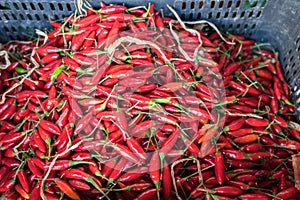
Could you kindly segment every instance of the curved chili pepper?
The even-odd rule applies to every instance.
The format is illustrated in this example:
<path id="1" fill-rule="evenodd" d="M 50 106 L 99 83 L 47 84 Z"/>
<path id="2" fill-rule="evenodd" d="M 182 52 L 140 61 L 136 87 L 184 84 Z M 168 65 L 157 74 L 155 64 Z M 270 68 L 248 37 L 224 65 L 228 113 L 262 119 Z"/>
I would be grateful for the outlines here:
<path id="1" fill-rule="evenodd" d="M 144 175 L 148 172 L 149 172 L 149 168 L 147 167 L 137 167 L 139 168 L 134 168 L 127 171 L 122 175 L 121 176 L 119 179 L 121 182 L 129 182 L 138 178 Z"/>
<path id="2" fill-rule="evenodd" d="M 23 170 L 19 170 L 17 174 L 17 178 L 18 178 L 20 184 L 27 194 L 28 193 L 30 192 L 30 188 L 27 176 L 25 171 Z"/>
<path id="3" fill-rule="evenodd" d="M 72 189 L 68 183 L 60 179 L 56 178 L 55 181 L 56 184 L 59 189 L 69 197 L 72 199 L 80 200 L 80 198 L 78 194 Z"/>

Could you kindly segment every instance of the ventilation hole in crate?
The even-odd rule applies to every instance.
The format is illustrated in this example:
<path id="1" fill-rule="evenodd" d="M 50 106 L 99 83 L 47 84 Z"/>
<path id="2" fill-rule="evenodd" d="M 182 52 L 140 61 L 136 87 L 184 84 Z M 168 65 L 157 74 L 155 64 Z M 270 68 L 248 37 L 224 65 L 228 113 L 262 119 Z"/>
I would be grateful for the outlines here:
<path id="1" fill-rule="evenodd" d="M 20 16 L 21 20 L 25 20 L 25 18 L 22 14 L 18 15 Z"/>
<path id="2" fill-rule="evenodd" d="M 236 2 L 236 8 L 239 8 L 240 7 L 241 1 L 239 0 Z"/>
<path id="3" fill-rule="evenodd" d="M 38 6 L 40 10 L 44 10 L 44 8 L 42 4 L 40 3 L 38 3 Z"/>
<path id="4" fill-rule="evenodd" d="M 185 15 L 184 12 L 181 16 L 181 18 L 185 20 Z"/>
<path id="5" fill-rule="evenodd" d="M 8 27 L 4 26 L 3 25 L 3 29 L 7 32 L 9 32 L 9 31 Z"/>
<path id="6" fill-rule="evenodd" d="M 256 18 L 262 17 L 261 16 L 262 12 L 260 11 L 259 10 L 256 16 Z"/>
<path id="7" fill-rule="evenodd" d="M 230 0 L 227 5 L 227 8 L 231 8 L 232 4 L 232 1 Z"/>
<path id="8" fill-rule="evenodd" d="M 229 12 L 225 12 L 224 17 L 224 18 L 228 18 Z"/>
<path id="9" fill-rule="evenodd" d="M 195 2 L 193 2 L 195 1 L 191 2 L 190 7 L 192 9 L 196 8 L 195 7 Z"/>
<path id="10" fill-rule="evenodd" d="M 55 7 L 53 3 L 49 3 L 50 7 L 51 10 L 55 10 Z"/>
<path id="11" fill-rule="evenodd" d="M 300 41 L 300 38 L 297 38 L 296 43 L 297 45 Z"/>
<path id="12" fill-rule="evenodd" d="M 208 15 L 208 19 L 211 19 L 212 17 L 212 13 L 211 11 Z"/>
<path id="13" fill-rule="evenodd" d="M 189 19 L 193 19 L 193 13 L 190 13 L 189 15 Z"/>
<path id="14" fill-rule="evenodd" d="M 16 19 L 17 21 L 17 16 L 13 13 L 11 15 L 15 21 Z"/>
<path id="15" fill-rule="evenodd" d="M 36 10 L 36 9 L 33 3 L 30 3 L 30 6 L 32 10 Z"/>
<path id="16" fill-rule="evenodd" d="M 43 16 L 44 20 L 48 20 L 49 19 L 47 15 L 45 14 L 43 14 Z"/>
<path id="17" fill-rule="evenodd" d="M 186 2 L 182 2 L 182 9 L 186 9 Z"/>
<path id="18" fill-rule="evenodd" d="M 248 36 L 249 34 L 249 37 L 251 37 L 253 33 L 251 32 L 249 32 Z"/>
<path id="19" fill-rule="evenodd" d="M 9 19 L 8 15 L 4 14 L 3 15 L 6 20 L 10 20 Z"/>
<path id="20" fill-rule="evenodd" d="M 26 4 L 22 2 L 21 4 L 24 10 L 27 10 L 27 8 Z"/>
<path id="21" fill-rule="evenodd" d="M 293 55 L 289 60 L 291 63 L 293 61 L 294 57 Z"/>
<path id="22" fill-rule="evenodd" d="M 197 19 L 201 19 L 201 13 L 198 13 L 197 15 Z"/>
<path id="23" fill-rule="evenodd" d="M 67 15 L 62 15 L 62 18 L 65 18 L 66 16 Z"/>
<path id="24" fill-rule="evenodd" d="M 19 33 L 20 32 L 24 32 L 24 28 L 20 26 L 18 28 Z"/>
<path id="25" fill-rule="evenodd" d="M 235 18 L 237 16 L 237 12 L 233 12 L 232 17 L 233 18 Z"/>
<path id="26" fill-rule="evenodd" d="M 0 22 L 2 19 L 0 15 L 0 17 Z"/>
<path id="27" fill-rule="evenodd" d="M 287 58 L 285 56 L 283 59 L 283 62 L 285 62 Z"/>
<path id="28" fill-rule="evenodd" d="M 242 11 L 240 17 L 241 18 L 243 18 L 245 15 L 245 11 Z"/>
<path id="29" fill-rule="evenodd" d="M 292 52 L 292 49 L 290 49 L 288 53 L 289 54 L 293 53 Z"/>
<path id="30" fill-rule="evenodd" d="M 13 3 L 13 7 L 17 10 L 19 10 L 20 9 L 17 3 Z"/>
<path id="31" fill-rule="evenodd" d="M 215 1 L 211 1 L 210 8 L 214 8 L 215 6 Z"/>
<path id="32" fill-rule="evenodd" d="M 297 49 L 297 51 L 299 51 L 300 53 L 300 45 Z"/>
<path id="33" fill-rule="evenodd" d="M 70 11 L 72 10 L 71 5 L 68 3 L 66 3 L 67 10 Z"/>
<path id="34" fill-rule="evenodd" d="M 251 29 L 255 29 L 256 25 L 257 24 L 253 24 L 251 27 Z"/>
<path id="35" fill-rule="evenodd" d="M 58 7 L 60 11 L 63 11 L 63 7 L 61 3 L 58 3 Z"/>
<path id="36" fill-rule="evenodd" d="M 38 21 L 41 20 L 40 16 L 37 14 L 35 14 L 35 17 Z"/>
<path id="37" fill-rule="evenodd" d="M 33 20 L 32 16 L 29 14 L 27 14 L 27 18 L 30 20 Z"/>
<path id="38" fill-rule="evenodd" d="M 18 35 L 16 35 L 16 39 L 19 40 L 23 39 Z"/>
<path id="39" fill-rule="evenodd" d="M 221 29 L 224 29 L 225 28 L 225 24 L 222 24 L 221 27 Z"/>
<path id="40" fill-rule="evenodd" d="M 247 29 L 248 28 L 248 24 L 247 23 L 244 25 L 244 29 Z"/>
<path id="41" fill-rule="evenodd" d="M 55 21 L 56 20 L 60 19 L 59 18 L 59 17 L 56 13 L 54 16 Z"/>
<path id="42" fill-rule="evenodd" d="M 224 3 L 223 0 L 221 0 L 219 3 L 219 8 L 222 8 Z"/>
<path id="43" fill-rule="evenodd" d="M 248 15 L 249 18 L 253 16 L 253 11 L 250 11 Z"/>
<path id="44" fill-rule="evenodd" d="M 236 27 L 237 29 L 240 28 L 241 24 L 237 24 Z"/>
<path id="45" fill-rule="evenodd" d="M 202 9 L 204 5 L 204 3 L 205 2 L 201 1 L 199 3 L 199 9 Z"/>
<path id="46" fill-rule="evenodd" d="M 231 24 L 229 24 L 228 29 L 228 31 L 231 31 L 233 27 L 233 25 Z"/>
<path id="47" fill-rule="evenodd" d="M 219 19 L 221 15 L 221 13 L 219 12 L 217 12 L 216 17 L 216 19 Z"/>

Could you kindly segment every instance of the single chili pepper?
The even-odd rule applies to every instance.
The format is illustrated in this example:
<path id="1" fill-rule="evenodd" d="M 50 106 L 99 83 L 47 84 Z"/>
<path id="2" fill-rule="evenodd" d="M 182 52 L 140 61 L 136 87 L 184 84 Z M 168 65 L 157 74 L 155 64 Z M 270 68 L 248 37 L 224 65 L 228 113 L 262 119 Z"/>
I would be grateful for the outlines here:
<path id="1" fill-rule="evenodd" d="M 25 135 L 25 133 L 23 132 L 12 132 L 12 133 L 5 135 L 0 141 L 2 143 L 9 143 L 13 142 L 15 143 L 22 139 Z"/>
<path id="2" fill-rule="evenodd" d="M 82 164 L 86 164 L 90 163 L 85 161 L 81 161 L 65 160 L 56 160 L 56 161 L 52 168 L 50 169 L 56 171 L 60 171 L 65 170 L 71 167 Z M 50 164 L 46 164 L 44 167 L 45 171 L 46 170 L 49 168 Z"/>
<path id="3" fill-rule="evenodd" d="M 299 191 L 294 187 L 295 186 L 291 187 L 279 192 L 279 193 L 276 194 L 276 198 L 287 199 L 292 197 Z"/>
<path id="4" fill-rule="evenodd" d="M 103 192 L 101 188 L 102 187 L 100 182 L 97 181 L 97 179 L 81 170 L 73 168 L 74 169 L 70 169 L 62 171 L 61 174 L 64 176 L 62 177 L 69 178 L 79 180 L 83 180 L 89 183 L 90 183 L 98 190 L 102 193 Z"/>
<path id="5" fill-rule="evenodd" d="M 13 115 L 17 109 L 16 105 L 15 104 L 14 102 L 13 104 L 8 107 L 5 111 L 5 112 L 0 115 L 0 120 L 3 121 L 10 119 Z"/>
<path id="6" fill-rule="evenodd" d="M 166 154 L 172 149 L 176 142 L 178 138 L 179 134 L 179 129 L 176 129 L 168 138 L 163 144 L 160 150 L 161 153 Z"/>
<path id="7" fill-rule="evenodd" d="M 126 142 L 130 150 L 134 153 L 140 158 L 143 160 L 146 160 L 147 158 L 147 156 L 143 149 L 140 145 L 135 139 L 131 137 L 132 138 L 128 138 L 127 137 Z"/>
<path id="8" fill-rule="evenodd" d="M 243 118 L 241 118 L 234 120 L 228 124 L 228 125 L 224 127 L 223 131 L 227 132 L 228 131 L 232 131 L 240 129 L 243 125 L 245 121 L 245 118 L 241 117 Z"/>
<path id="9" fill-rule="evenodd" d="M 221 186 L 224 181 L 225 179 L 225 167 L 224 158 L 222 154 L 221 153 L 217 147 L 217 151 L 215 155 L 215 174 L 217 182 L 218 182 Z"/>
<path id="10" fill-rule="evenodd" d="M 241 196 L 240 194 L 240 199 L 243 200 L 258 200 L 256 199 L 264 200 L 268 200 L 269 198 L 267 195 L 263 194 L 242 194 Z"/>
<path id="11" fill-rule="evenodd" d="M 105 46 L 104 47 L 105 49 L 109 47 L 115 40 L 119 32 L 119 22 L 120 21 L 116 20 L 113 25 L 113 26 L 110 31 L 105 42 Z"/>
<path id="12" fill-rule="evenodd" d="M 214 189 L 216 193 L 217 194 L 231 196 L 238 196 L 242 194 L 243 192 L 240 188 L 232 186 L 221 186 L 219 187 L 218 187 Z"/>
<path id="13" fill-rule="evenodd" d="M 118 152 L 125 158 L 129 161 L 133 162 L 134 163 L 140 164 L 140 162 L 138 158 L 129 150 L 129 148 L 123 145 L 119 144 L 117 144 L 114 149 Z"/>
<path id="14" fill-rule="evenodd" d="M 79 200 L 80 198 L 78 194 L 72 189 L 68 183 L 60 179 L 56 178 L 55 181 L 56 184 L 59 189 L 69 197 L 72 199 L 77 199 Z"/>
<path id="15" fill-rule="evenodd" d="M 29 193 L 30 189 L 30 188 L 27 176 L 25 171 L 23 170 L 19 170 L 17 174 L 17 178 L 18 178 L 20 184 L 25 191 L 25 192 Z"/>
<path id="16" fill-rule="evenodd" d="M 29 199 L 29 195 L 28 192 L 27 192 L 18 184 L 16 185 L 15 185 L 14 189 L 15 187 L 15 189 L 23 198 L 28 199 Z"/>
<path id="17" fill-rule="evenodd" d="M 101 8 L 99 12 L 102 14 L 107 15 L 118 14 L 123 12 L 127 10 L 127 7 L 119 5 L 110 5 L 108 6 L 104 6 L 106 7 L 101 6 Z"/>
<path id="18" fill-rule="evenodd" d="M 52 62 L 57 60 L 58 58 L 59 60 L 60 55 L 57 53 L 51 53 L 41 59 L 41 63 L 44 65 Z"/>
<path id="19" fill-rule="evenodd" d="M 257 134 L 251 134 L 247 135 L 240 137 L 234 139 L 233 141 L 236 143 L 241 144 L 245 144 L 257 141 L 259 137 L 258 136 Z"/>
<path id="20" fill-rule="evenodd" d="M 253 118 L 249 118 L 244 121 L 251 126 L 258 127 L 264 127 L 268 126 L 269 123 L 268 120 L 264 119 Z"/>
<path id="21" fill-rule="evenodd" d="M 140 194 L 138 194 L 140 195 L 136 197 L 135 200 L 147 200 L 153 198 L 157 192 L 156 190 L 158 189 L 152 188 L 154 189 L 149 189 Z"/>
<path id="22" fill-rule="evenodd" d="M 150 169 L 150 177 L 156 188 L 157 193 L 160 189 L 160 183 L 161 185 L 160 178 L 160 156 L 158 151 L 154 151 L 150 161 L 149 171 Z"/>
<path id="23" fill-rule="evenodd" d="M 91 190 L 91 188 L 88 184 L 84 182 L 79 180 L 74 180 L 72 179 L 68 181 L 72 187 L 73 187 L 77 190 L 82 191 L 87 191 Z"/>
<path id="24" fill-rule="evenodd" d="M 140 177 L 144 175 L 148 172 L 149 172 L 149 168 L 147 167 L 136 167 L 138 168 L 134 168 L 127 171 L 122 175 L 121 176 L 119 179 L 121 182 L 129 182 L 135 180 Z"/>

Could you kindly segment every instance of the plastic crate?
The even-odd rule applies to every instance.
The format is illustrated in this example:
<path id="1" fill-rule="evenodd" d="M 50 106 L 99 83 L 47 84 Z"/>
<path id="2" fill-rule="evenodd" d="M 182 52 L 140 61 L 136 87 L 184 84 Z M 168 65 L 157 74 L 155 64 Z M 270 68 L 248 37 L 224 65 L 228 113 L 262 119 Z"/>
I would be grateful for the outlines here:
<path id="1" fill-rule="evenodd" d="M 300 61 L 300 25 L 299 21 L 300 17 L 300 0 L 290 0 L 286 1 L 280 0 L 153 0 L 149 1 L 135 0 L 125 2 L 127 6 L 147 5 L 148 2 L 155 3 L 157 9 L 162 9 L 165 16 L 172 15 L 165 4 L 171 5 L 176 10 L 183 20 L 189 20 L 206 19 L 216 24 L 222 30 L 242 34 L 248 37 L 255 39 L 260 42 L 269 42 L 280 54 L 280 58 L 284 68 L 286 79 L 293 91 L 293 95 L 292 99 L 296 105 L 300 113 L 300 103 L 296 103 L 300 96 L 300 73 L 298 69 Z M 21 39 L 32 36 L 35 28 L 41 29 L 49 26 L 49 20 L 56 20 L 66 16 L 75 11 L 75 4 L 71 0 L 0 0 L 0 42 L 6 42 L 13 39 Z M 123 4 L 124 0 L 104 0 L 105 3 Z M 99 7 L 99 0 L 89 0 L 92 6 Z M 300 119 L 300 115 L 298 114 L 298 120 Z"/>

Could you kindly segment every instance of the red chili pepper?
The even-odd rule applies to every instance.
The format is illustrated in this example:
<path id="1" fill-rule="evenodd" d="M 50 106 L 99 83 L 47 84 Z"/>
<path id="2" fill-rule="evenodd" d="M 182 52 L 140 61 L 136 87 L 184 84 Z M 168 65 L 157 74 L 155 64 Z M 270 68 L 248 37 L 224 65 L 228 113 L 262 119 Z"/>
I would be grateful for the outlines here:
<path id="1" fill-rule="evenodd" d="M 231 196 L 238 196 L 242 194 L 243 192 L 242 190 L 236 187 L 232 186 L 222 186 L 218 187 L 214 189 L 216 193 L 217 194 Z"/>
<path id="2" fill-rule="evenodd" d="M 160 189 L 161 182 L 160 181 L 160 156 L 158 151 L 154 151 L 151 159 L 150 162 L 149 171 L 150 169 L 150 177 L 156 188 L 157 193 Z"/>
<path id="3" fill-rule="evenodd" d="M 17 174 L 17 179 L 18 177 L 19 182 L 24 190 L 26 190 L 24 191 L 28 193 L 30 192 L 30 188 L 27 176 L 25 171 L 23 170 L 19 170 Z"/>
<path id="4" fill-rule="evenodd" d="M 248 135 L 247 135 L 240 137 L 234 139 L 233 141 L 238 144 L 245 144 L 257 141 L 259 137 L 258 136 L 257 134 L 250 134 Z"/>
<path id="5" fill-rule="evenodd" d="M 16 185 L 15 185 L 14 189 L 15 187 L 15 189 L 21 196 L 22 197 L 26 199 L 29 199 L 29 195 L 28 192 L 27 192 L 18 184 Z"/>
<path id="6" fill-rule="evenodd" d="M 109 15 L 121 13 L 127 10 L 127 7 L 119 5 L 110 5 L 112 6 L 108 6 L 102 7 L 101 5 L 100 13 L 102 14 Z"/>
<path id="7" fill-rule="evenodd" d="M 138 194 L 140 195 L 136 197 L 135 200 L 147 200 L 153 198 L 157 192 L 156 190 L 158 189 L 152 188 L 154 189 L 149 189 L 144 192 L 140 194 Z"/>
<path id="8" fill-rule="evenodd" d="M 76 189 L 76 190 L 83 191 L 87 191 L 91 190 L 91 188 L 88 184 L 84 182 L 79 180 L 75 180 L 71 179 L 72 180 L 69 180 L 70 185 Z"/>
<path id="9" fill-rule="evenodd" d="M 57 60 L 58 58 L 59 60 L 60 55 L 57 53 L 51 53 L 41 59 L 41 63 L 44 65 L 52 62 Z"/>
<path id="10" fill-rule="evenodd" d="M 129 182 L 135 180 L 140 177 L 144 175 L 148 172 L 149 172 L 149 168 L 147 167 L 136 167 L 138 168 L 134 168 L 127 171 L 118 179 L 122 182 Z"/>
<path id="11" fill-rule="evenodd" d="M 81 28 L 84 27 L 88 26 L 97 22 L 101 19 L 101 15 L 100 15 L 97 13 L 94 14 L 83 18 L 81 20 L 76 22 L 75 25 L 76 26 Z"/>
<path id="12" fill-rule="evenodd" d="M 40 193 L 41 181 L 40 181 L 36 183 L 30 193 L 30 197 L 29 200 L 39 200 L 40 198 Z"/>
<path id="13" fill-rule="evenodd" d="M 4 184 L 1 184 L 0 188 L 0 192 L 3 193 L 8 191 L 12 189 L 15 185 L 15 177 L 14 177 L 16 173 L 16 171 L 12 171 L 14 172 L 11 172 L 8 176 L 6 180 L 4 180 Z"/>
<path id="14" fill-rule="evenodd" d="M 215 174 L 217 182 L 218 182 L 221 186 L 224 181 L 225 179 L 225 167 L 224 158 L 222 154 L 218 151 L 218 147 L 217 150 L 217 151 L 215 155 Z"/>
<path id="15" fill-rule="evenodd" d="M 294 186 L 292 187 L 291 187 L 279 192 L 279 193 L 276 194 L 276 198 L 287 199 L 288 199 L 294 196 L 298 191 Z"/>
<path id="16" fill-rule="evenodd" d="M 258 199 L 263 200 L 267 200 L 270 198 L 266 195 L 262 194 L 242 194 L 241 196 L 240 194 L 240 199 L 243 200 L 256 200 Z"/>
<path id="17" fill-rule="evenodd" d="M 249 118 L 244 121 L 251 126 L 258 127 L 264 127 L 268 126 L 269 123 L 268 120 L 264 119 L 254 118 Z"/>
<path id="18" fill-rule="evenodd" d="M 160 151 L 161 153 L 166 154 L 173 148 L 179 136 L 179 129 L 176 129 L 168 138 L 164 143 L 161 148 Z"/>
<path id="19" fill-rule="evenodd" d="M 113 26 L 110 31 L 105 42 L 105 46 L 104 47 L 105 49 L 109 47 L 116 39 L 118 35 L 119 31 L 119 22 L 120 21 L 116 20 L 113 25 Z"/>
<path id="20" fill-rule="evenodd" d="M 234 120 L 228 124 L 228 125 L 224 127 L 223 131 L 227 132 L 228 131 L 232 131 L 240 129 L 243 125 L 245 121 L 245 118 L 241 117 L 243 118 L 241 118 Z"/>
<path id="21" fill-rule="evenodd" d="M 146 160 L 147 158 L 147 156 L 140 144 L 135 140 L 137 139 L 135 139 L 131 137 L 132 138 L 128 138 L 127 137 L 126 142 L 130 150 L 134 153 L 140 158 L 143 160 Z"/>

